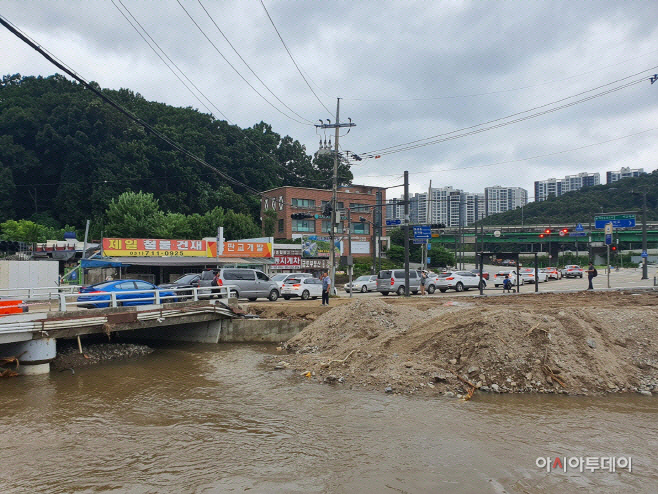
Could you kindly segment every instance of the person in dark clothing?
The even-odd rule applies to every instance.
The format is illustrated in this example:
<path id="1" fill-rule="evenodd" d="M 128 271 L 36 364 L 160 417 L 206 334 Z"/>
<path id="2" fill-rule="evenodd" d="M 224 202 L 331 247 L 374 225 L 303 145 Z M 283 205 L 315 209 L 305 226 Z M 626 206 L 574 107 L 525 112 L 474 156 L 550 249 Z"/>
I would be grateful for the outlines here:
<path id="1" fill-rule="evenodd" d="M 592 284 L 593 279 L 597 274 L 597 272 L 592 262 L 590 262 L 587 270 L 586 271 L 588 274 L 588 279 L 589 285 L 587 289 L 589 290 L 593 290 L 593 282 Z"/>
<path id="2" fill-rule="evenodd" d="M 325 272 L 322 278 L 322 305 L 329 305 L 329 292 L 331 285 L 331 280 L 327 273 Z"/>

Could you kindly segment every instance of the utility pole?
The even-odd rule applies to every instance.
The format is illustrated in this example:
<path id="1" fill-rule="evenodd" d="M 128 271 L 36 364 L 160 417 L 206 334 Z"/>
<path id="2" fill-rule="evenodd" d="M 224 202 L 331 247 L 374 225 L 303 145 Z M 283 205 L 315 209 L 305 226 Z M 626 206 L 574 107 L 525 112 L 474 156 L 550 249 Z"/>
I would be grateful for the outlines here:
<path id="1" fill-rule="evenodd" d="M 405 267 L 405 296 L 409 297 L 410 294 L 409 289 L 410 278 L 409 280 L 409 224 L 410 220 L 409 213 L 409 194 L 408 171 L 404 171 L 404 226 L 403 231 L 404 229 Z"/>
<path id="2" fill-rule="evenodd" d="M 642 235 L 642 251 L 648 253 L 647 248 L 647 191 L 643 191 L 643 212 Z M 642 279 L 648 279 L 648 257 L 644 257 L 643 260 L 642 275 Z"/>
<path id="3" fill-rule="evenodd" d="M 378 268 L 375 269 L 373 274 L 377 274 L 380 269 L 381 271 L 381 245 L 382 223 L 382 217 L 384 216 L 382 213 L 382 192 L 377 190 L 376 195 L 376 207 L 374 219 L 375 221 L 375 226 L 377 233 L 377 243 L 374 251 L 373 252 L 373 266 L 375 261 L 374 256 L 377 255 L 378 264 Z"/>
<path id="4" fill-rule="evenodd" d="M 352 272 L 353 264 L 351 248 L 352 249 L 351 231 L 352 227 L 351 216 L 351 211 L 349 207 L 347 208 L 348 224 L 348 244 L 349 256 L 347 259 L 347 265 L 348 273 L 349 277 L 350 293 L 349 297 L 352 298 L 353 289 L 352 280 L 353 276 Z"/>
<path id="5" fill-rule="evenodd" d="M 338 177 L 339 145 L 339 129 L 342 127 L 353 127 L 357 125 L 351 122 L 347 123 L 341 124 L 339 118 L 339 114 L 340 98 L 337 98 L 336 122 L 332 125 L 328 119 L 326 124 L 315 125 L 316 128 L 327 129 L 335 128 L 335 141 L 333 174 L 332 189 L 332 206 L 331 217 L 330 240 L 330 270 L 331 288 L 336 294 L 335 283 L 335 234 L 337 214 L 336 208 L 337 204 L 337 183 Z"/>

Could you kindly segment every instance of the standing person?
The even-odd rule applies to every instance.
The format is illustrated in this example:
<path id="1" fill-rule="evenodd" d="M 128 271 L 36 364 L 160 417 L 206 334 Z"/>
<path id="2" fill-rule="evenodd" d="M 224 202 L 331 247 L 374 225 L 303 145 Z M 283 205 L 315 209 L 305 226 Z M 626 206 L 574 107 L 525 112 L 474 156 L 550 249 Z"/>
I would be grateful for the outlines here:
<path id="1" fill-rule="evenodd" d="M 322 280 L 322 305 L 329 305 L 329 292 L 331 285 L 331 280 L 326 271 L 323 275 Z"/>
<path id="2" fill-rule="evenodd" d="M 513 283 L 512 282 L 512 278 L 511 280 L 510 275 L 506 274 L 503 283 L 503 292 L 508 291 L 506 292 L 511 293 Z"/>
<path id="3" fill-rule="evenodd" d="M 587 289 L 589 290 L 593 290 L 593 286 L 592 282 L 593 278 L 597 276 L 597 271 L 592 262 L 590 262 L 587 270 L 586 271 L 588 274 L 588 279 L 589 285 Z"/>
<path id="4" fill-rule="evenodd" d="M 427 273 L 424 271 L 421 272 L 420 284 L 420 288 L 421 296 L 424 296 L 425 294 L 425 286 L 427 278 Z"/>

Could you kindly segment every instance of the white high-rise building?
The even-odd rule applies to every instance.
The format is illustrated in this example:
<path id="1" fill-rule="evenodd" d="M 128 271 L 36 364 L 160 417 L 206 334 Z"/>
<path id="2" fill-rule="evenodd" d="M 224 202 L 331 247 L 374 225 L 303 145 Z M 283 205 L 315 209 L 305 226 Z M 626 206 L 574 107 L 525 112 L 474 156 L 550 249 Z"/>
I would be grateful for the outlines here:
<path id="1" fill-rule="evenodd" d="M 510 187 L 494 186 L 485 188 L 484 198 L 485 204 L 485 216 L 489 216 L 518 208 L 527 204 L 528 193 L 525 189 L 518 187 Z"/>
<path id="2" fill-rule="evenodd" d="M 592 186 L 600 184 L 600 174 L 583 172 L 575 175 L 570 175 L 566 176 L 562 179 L 550 178 L 546 180 L 539 181 L 535 181 L 535 201 L 540 202 L 545 200 L 550 196 L 558 197 L 568 192 L 575 191 L 585 187 Z"/>
<path id="3" fill-rule="evenodd" d="M 632 169 L 629 167 L 623 167 L 618 171 L 610 171 L 606 172 L 606 183 L 610 184 L 620 180 L 624 178 L 632 177 L 636 177 L 641 175 L 645 173 L 642 168 L 636 169 Z"/>

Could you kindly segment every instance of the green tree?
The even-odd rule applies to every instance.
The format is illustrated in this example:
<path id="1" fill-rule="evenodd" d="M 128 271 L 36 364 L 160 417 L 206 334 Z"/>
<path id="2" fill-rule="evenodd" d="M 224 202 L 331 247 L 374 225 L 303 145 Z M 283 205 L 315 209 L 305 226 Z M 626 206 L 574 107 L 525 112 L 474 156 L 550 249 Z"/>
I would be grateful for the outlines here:
<path id="1" fill-rule="evenodd" d="M 107 210 L 106 236 L 112 236 L 134 238 L 145 238 L 153 235 L 162 227 L 163 216 L 159 208 L 158 201 L 149 193 L 139 192 L 126 192 L 120 195 L 117 200 L 112 200 Z"/>
<path id="2" fill-rule="evenodd" d="M 263 221 L 263 231 L 265 237 L 272 237 L 274 236 L 277 224 L 277 220 L 278 216 L 276 210 L 272 209 L 268 209 L 264 214 Z"/>

